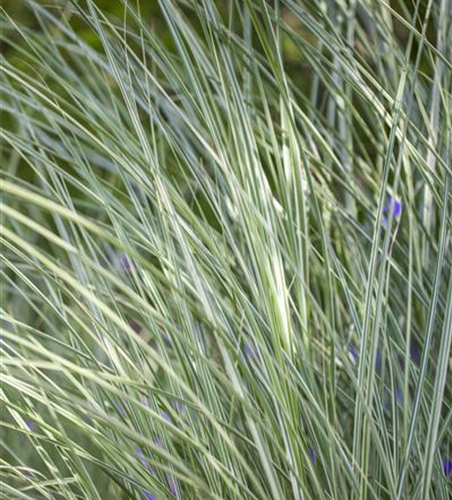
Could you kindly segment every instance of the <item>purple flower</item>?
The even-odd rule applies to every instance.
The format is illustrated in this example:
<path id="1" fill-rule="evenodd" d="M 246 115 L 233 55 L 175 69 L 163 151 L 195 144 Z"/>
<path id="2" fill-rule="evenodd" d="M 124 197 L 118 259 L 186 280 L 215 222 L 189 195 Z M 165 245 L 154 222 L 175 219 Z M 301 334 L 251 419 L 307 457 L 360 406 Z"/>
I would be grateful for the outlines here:
<path id="1" fill-rule="evenodd" d="M 121 414 L 121 415 L 126 416 L 126 412 L 123 405 L 119 402 L 116 402 L 115 405 L 118 410 Z"/>
<path id="2" fill-rule="evenodd" d="M 118 260 L 119 262 L 120 269 L 124 272 L 128 274 L 132 271 L 132 264 L 130 260 L 126 254 L 125 253 L 121 253 Z"/>
<path id="3" fill-rule="evenodd" d="M 26 418 L 24 418 L 24 421 L 29 431 L 32 432 L 35 430 L 36 426 L 34 422 Z"/>
<path id="4" fill-rule="evenodd" d="M 311 461 L 315 466 L 316 463 L 316 456 L 314 450 L 311 448 L 309 448 L 309 453 Z"/>
<path id="5" fill-rule="evenodd" d="M 451 477 L 452 477 L 452 460 L 444 459 L 443 462 L 443 471 L 446 476 Z"/>
<path id="6" fill-rule="evenodd" d="M 382 360 L 381 351 L 379 350 L 377 350 L 376 359 L 376 370 L 379 375 L 381 373 L 382 365 Z"/>
<path id="7" fill-rule="evenodd" d="M 141 449 L 137 447 L 136 449 L 135 447 L 135 453 L 140 459 L 142 464 L 146 469 L 151 470 L 147 461 Z"/>
<path id="8" fill-rule="evenodd" d="M 182 415 L 186 413 L 186 406 L 182 403 L 178 401 L 175 401 L 173 404 L 174 408 L 180 413 L 182 414 Z"/>
<path id="9" fill-rule="evenodd" d="M 416 345 L 412 345 L 410 349 L 410 355 L 413 362 L 417 365 L 421 364 L 420 363 L 421 358 L 421 354 L 419 349 Z"/>
<path id="10" fill-rule="evenodd" d="M 349 357 L 352 363 L 355 365 L 358 359 L 358 352 L 356 347 L 352 342 L 349 346 Z"/>
<path id="11" fill-rule="evenodd" d="M 157 500 L 157 497 L 156 497 L 146 490 L 143 490 L 144 498 L 145 496 L 146 500 Z"/>
<path id="12" fill-rule="evenodd" d="M 177 497 L 177 490 L 175 482 L 172 476 L 168 471 L 167 473 L 167 479 L 169 486 L 171 492 L 173 496 Z"/>
<path id="13" fill-rule="evenodd" d="M 254 361 L 256 359 L 257 355 L 257 349 L 255 345 L 251 343 L 245 343 L 244 348 L 244 352 L 250 361 Z"/>
<path id="14" fill-rule="evenodd" d="M 386 204 L 383 208 L 382 222 L 384 226 L 387 226 L 389 216 L 392 212 L 393 218 L 397 218 L 401 215 L 402 211 L 402 203 L 391 196 L 389 196 L 387 200 Z"/>
<path id="15" fill-rule="evenodd" d="M 170 416 L 169 415 L 166 411 L 162 411 L 161 414 L 161 415 L 166 422 L 171 423 L 172 421 Z"/>

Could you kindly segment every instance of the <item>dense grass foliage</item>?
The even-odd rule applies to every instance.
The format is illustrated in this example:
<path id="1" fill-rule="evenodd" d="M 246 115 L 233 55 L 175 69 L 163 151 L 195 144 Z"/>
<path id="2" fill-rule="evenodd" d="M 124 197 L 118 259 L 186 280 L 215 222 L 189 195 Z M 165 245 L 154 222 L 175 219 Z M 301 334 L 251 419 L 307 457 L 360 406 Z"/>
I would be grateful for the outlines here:
<path id="1" fill-rule="evenodd" d="M 19 0 L 22 10 L 1 8 L 1 409 L 0 462 L 2 498 L 56 500 L 141 500 L 449 500 L 452 494 L 452 188 L 452 3 L 448 0 L 168 0 L 114 1 L 114 14 L 95 0 Z"/>

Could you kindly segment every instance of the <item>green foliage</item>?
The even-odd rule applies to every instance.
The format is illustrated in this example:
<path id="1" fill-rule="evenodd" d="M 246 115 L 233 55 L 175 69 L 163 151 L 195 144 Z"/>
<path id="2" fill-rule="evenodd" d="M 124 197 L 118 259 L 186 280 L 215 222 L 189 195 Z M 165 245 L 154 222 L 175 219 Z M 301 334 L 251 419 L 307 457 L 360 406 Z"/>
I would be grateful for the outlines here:
<path id="1" fill-rule="evenodd" d="M 386 3 L 380 0 L 226 0 L 93 1 L 21 1 L 20 8 L 10 2 L 1 12 L 1 292 L 1 477 L 3 498 L 61 500 L 157 499 L 300 500 L 448 500 L 452 495 L 452 481 L 445 460 L 452 460 L 452 248 L 452 136 L 452 4 L 447 0 Z"/>

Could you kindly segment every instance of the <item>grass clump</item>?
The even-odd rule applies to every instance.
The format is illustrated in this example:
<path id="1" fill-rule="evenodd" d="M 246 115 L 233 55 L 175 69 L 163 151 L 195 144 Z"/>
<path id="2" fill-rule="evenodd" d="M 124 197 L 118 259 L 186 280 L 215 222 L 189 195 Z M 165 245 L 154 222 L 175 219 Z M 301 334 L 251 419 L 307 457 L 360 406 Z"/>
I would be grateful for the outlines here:
<path id="1" fill-rule="evenodd" d="M 1 160 L 1 322 L 1 473 L 4 498 L 61 500 L 149 499 L 308 500 L 448 500 L 451 494 L 452 426 L 451 348 L 452 336 L 451 54 L 452 6 L 447 0 L 319 2 L 304 0 L 156 0 L 141 4 L 118 0 L 110 12 L 98 1 L 22 1 L 26 21 L 13 9 L 1 9 Z"/>

